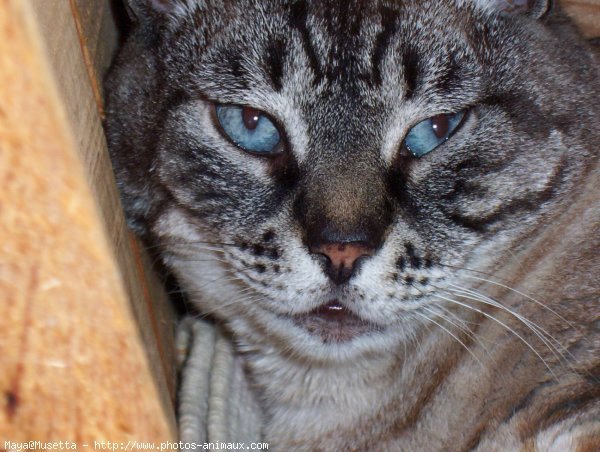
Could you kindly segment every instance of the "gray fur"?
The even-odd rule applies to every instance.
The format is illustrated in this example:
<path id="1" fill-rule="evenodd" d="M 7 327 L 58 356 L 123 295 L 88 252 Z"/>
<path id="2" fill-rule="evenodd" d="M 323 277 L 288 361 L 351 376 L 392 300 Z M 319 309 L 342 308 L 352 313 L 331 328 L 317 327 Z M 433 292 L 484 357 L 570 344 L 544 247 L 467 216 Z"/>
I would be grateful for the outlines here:
<path id="1" fill-rule="evenodd" d="M 135 0 L 130 3 L 138 24 L 117 57 L 107 84 L 107 136 L 130 225 L 149 242 L 160 245 L 163 259 L 199 309 L 225 322 L 247 360 L 267 417 L 266 436 L 278 450 L 339 450 L 379 438 L 392 450 L 413 450 L 438 444 L 453 440 L 458 450 L 482 444 L 523 444 L 530 438 L 509 429 L 500 439 L 492 434 L 524 397 L 507 404 L 491 402 L 476 413 L 464 413 L 465 435 L 456 438 L 452 406 L 429 410 L 427 419 L 437 419 L 436 428 L 424 420 L 411 426 L 410 434 L 398 427 L 410 417 L 406 407 L 423 405 L 418 396 L 426 387 L 425 366 L 442 369 L 448 357 L 462 352 L 470 367 L 461 374 L 473 378 L 481 372 L 474 358 L 422 316 L 432 318 L 466 342 L 461 329 L 434 314 L 448 308 L 458 321 L 480 322 L 476 334 L 497 340 L 533 369 L 502 376 L 509 362 L 495 362 L 473 343 L 469 345 L 489 369 L 480 375 L 490 393 L 462 388 L 465 398 L 488 397 L 509 380 L 525 394 L 539 383 L 574 381 L 571 394 L 589 392 L 588 383 L 566 370 L 529 328 L 511 318 L 502 320 L 533 345 L 538 355 L 512 335 L 509 349 L 490 318 L 453 304 L 457 287 L 497 292 L 498 285 L 482 288 L 478 276 L 524 288 L 521 274 L 513 272 L 515 255 L 524 261 L 539 252 L 539 238 L 573 206 L 578 192 L 597 171 L 600 113 L 599 62 L 592 49 L 551 2 L 512 2 L 483 0 L 363 1 L 188 0 Z M 556 317 L 509 294 L 501 300 L 513 311 L 527 313 L 559 337 L 589 351 L 584 368 L 599 378 L 598 260 L 593 258 L 593 243 L 578 242 L 581 266 L 573 260 L 564 261 L 575 281 L 586 281 L 586 290 L 547 294 L 540 287 L 529 293 L 587 333 L 575 336 L 555 324 Z M 233 145 L 220 134 L 212 112 L 213 102 L 254 106 L 275 118 L 285 134 L 285 155 L 272 159 L 251 155 Z M 380 237 L 376 254 L 365 261 L 347 285 L 333 286 L 307 245 L 311 231 L 329 228 L 342 235 L 359 235 L 368 230 Z M 374 327 L 370 334 L 357 334 L 352 341 L 330 343 L 298 326 L 289 316 L 306 313 L 334 298 Z M 410 127 L 433 115 L 469 110 L 463 125 L 447 142 L 421 159 L 411 158 L 401 144 Z M 379 418 L 392 399 L 407 405 L 384 419 L 396 419 L 390 426 Z M 597 197 L 587 226 L 597 232 Z M 488 314 L 491 308 L 460 298 Z"/>

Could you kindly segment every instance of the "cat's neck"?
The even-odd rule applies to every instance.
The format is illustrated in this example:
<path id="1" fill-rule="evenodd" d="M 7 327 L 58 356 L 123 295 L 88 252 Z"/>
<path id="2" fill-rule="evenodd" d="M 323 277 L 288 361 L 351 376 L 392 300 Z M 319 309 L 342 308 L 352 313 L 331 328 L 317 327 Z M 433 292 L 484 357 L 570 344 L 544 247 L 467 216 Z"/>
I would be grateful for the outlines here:
<path id="1" fill-rule="evenodd" d="M 404 360 L 403 354 L 396 350 L 391 352 L 386 356 L 375 356 L 336 365 L 309 365 L 278 355 L 264 355 L 257 359 L 249 359 L 252 377 L 259 389 L 265 412 L 268 438 L 285 443 L 296 440 L 305 441 L 307 437 L 323 437 L 338 427 L 344 430 L 364 417 L 373 415 L 392 398 L 397 396 L 402 385 L 402 364 Z M 285 432 L 285 438 L 280 438 L 281 432 Z M 296 430 L 293 426 L 303 426 Z"/>
<path id="2" fill-rule="evenodd" d="M 369 429 L 384 416 L 390 422 L 397 418 L 400 422 L 410 416 L 412 409 L 420 403 L 423 393 L 429 390 L 429 384 L 423 381 L 423 376 L 432 376 L 452 362 L 460 352 L 442 330 L 425 330 L 414 340 L 404 342 L 379 354 L 366 355 L 356 359 L 333 364 L 310 363 L 267 350 L 259 351 L 245 356 L 253 381 L 259 392 L 266 418 L 266 437 L 278 444 L 290 444 L 306 442 L 308 438 L 329 438 L 337 432 L 351 432 L 354 428 Z"/>

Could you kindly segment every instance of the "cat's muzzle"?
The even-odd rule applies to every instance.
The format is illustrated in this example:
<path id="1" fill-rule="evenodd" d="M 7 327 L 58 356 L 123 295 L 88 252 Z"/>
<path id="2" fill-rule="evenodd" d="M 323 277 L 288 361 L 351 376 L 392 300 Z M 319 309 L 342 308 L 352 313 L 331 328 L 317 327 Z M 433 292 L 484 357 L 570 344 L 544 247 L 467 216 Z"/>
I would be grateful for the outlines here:
<path id="1" fill-rule="evenodd" d="M 294 322 L 311 334 L 319 337 L 325 343 L 337 343 L 346 342 L 358 337 L 370 334 L 381 330 L 381 327 L 374 324 L 363 319 L 345 307 L 337 300 L 332 300 L 327 303 L 318 307 L 307 313 L 297 315 L 293 317 Z"/>

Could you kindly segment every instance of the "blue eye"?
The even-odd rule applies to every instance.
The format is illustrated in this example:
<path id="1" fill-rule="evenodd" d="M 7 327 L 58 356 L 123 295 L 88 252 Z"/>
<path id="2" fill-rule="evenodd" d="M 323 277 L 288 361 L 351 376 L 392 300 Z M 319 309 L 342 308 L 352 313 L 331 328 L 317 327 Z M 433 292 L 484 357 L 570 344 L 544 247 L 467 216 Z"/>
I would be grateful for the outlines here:
<path id="1" fill-rule="evenodd" d="M 465 115 L 464 111 L 453 114 L 441 114 L 428 119 L 421 122 L 412 128 L 406 136 L 404 142 L 409 151 L 416 157 L 421 157 L 432 151 L 449 138 L 458 127 Z"/>
<path id="2" fill-rule="evenodd" d="M 259 110 L 249 107 L 229 105 L 216 105 L 216 115 L 223 131 L 231 141 L 246 151 L 253 153 L 267 155 L 279 152 L 278 144 L 282 141 L 280 134 L 273 122 L 267 116 L 267 115 Z"/>

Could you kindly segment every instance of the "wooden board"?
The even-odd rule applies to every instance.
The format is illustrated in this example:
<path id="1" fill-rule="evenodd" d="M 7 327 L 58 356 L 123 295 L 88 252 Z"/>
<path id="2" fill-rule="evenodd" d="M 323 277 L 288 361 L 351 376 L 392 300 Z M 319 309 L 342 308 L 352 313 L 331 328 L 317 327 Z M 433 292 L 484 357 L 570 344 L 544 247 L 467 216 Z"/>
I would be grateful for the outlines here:
<path id="1" fill-rule="evenodd" d="M 574 19 L 585 36 L 590 37 L 600 37 L 600 0 L 561 0 L 560 4 L 564 7 L 566 12 Z"/>
<path id="2" fill-rule="evenodd" d="M 174 410 L 176 377 L 173 338 L 174 316 L 160 283 L 154 275 L 146 257 L 133 236 L 127 231 L 99 116 L 102 111 L 101 80 L 109 65 L 116 47 L 116 33 L 110 14 L 110 4 L 105 0 L 46 0 L 42 2 L 34 0 L 32 4 L 39 28 L 43 36 L 47 53 L 78 144 L 77 148 L 95 197 L 123 279 L 154 373 L 160 387 L 165 389 L 161 394 Z M 65 27 L 56 27 L 62 23 Z"/>
<path id="3" fill-rule="evenodd" d="M 103 94 L 102 85 L 103 77 L 109 67 L 118 44 L 118 33 L 112 13 L 111 0 L 69 0 L 70 7 L 78 34 L 83 60 L 86 64 L 99 112 L 102 118 L 104 117 L 102 105 Z"/>
<path id="4" fill-rule="evenodd" d="M 173 336 L 173 314 L 161 285 L 154 275 L 146 257 L 134 237 L 127 231 L 99 117 L 102 113 L 101 81 L 110 63 L 117 44 L 115 24 L 112 20 L 110 2 L 103 0 L 46 0 L 42 2 L 34 0 L 32 4 L 39 28 L 43 36 L 47 54 L 69 117 L 69 121 L 77 139 L 80 158 L 85 163 L 87 177 L 99 205 L 103 223 L 107 231 L 125 286 L 149 359 L 151 367 L 165 403 L 174 411 L 176 377 Z"/>
<path id="5" fill-rule="evenodd" d="M 154 330 L 157 322 L 143 307 L 149 296 L 138 283 L 140 269 L 129 249 L 131 242 L 124 225 L 104 147 L 96 103 L 81 52 L 70 4 L 62 0 L 1 0 L 0 5 L 0 221 L 0 370 L 0 449 L 7 441 L 75 441 L 80 447 L 95 440 L 124 441 L 164 441 L 176 438 L 173 408 Z M 154 343 L 154 351 L 146 349 L 142 338 L 145 333 L 147 343 Z M 131 309 L 134 298 L 140 307 Z M 171 325 L 157 326 L 169 331 Z"/>

